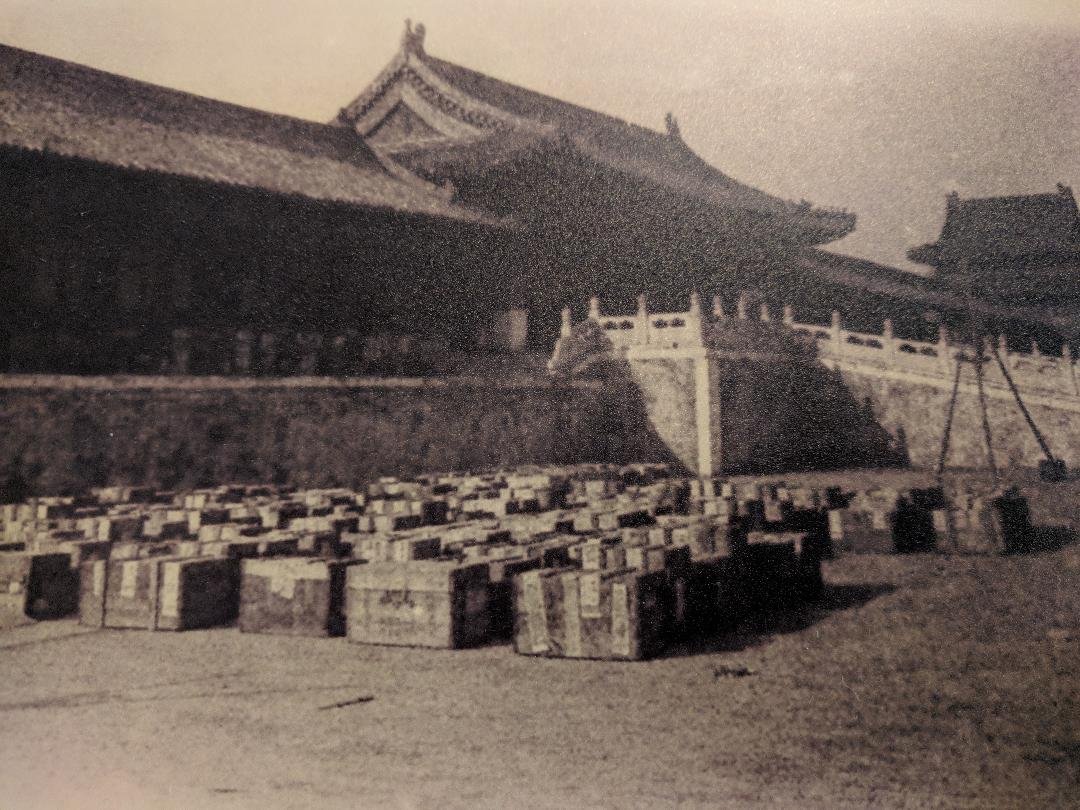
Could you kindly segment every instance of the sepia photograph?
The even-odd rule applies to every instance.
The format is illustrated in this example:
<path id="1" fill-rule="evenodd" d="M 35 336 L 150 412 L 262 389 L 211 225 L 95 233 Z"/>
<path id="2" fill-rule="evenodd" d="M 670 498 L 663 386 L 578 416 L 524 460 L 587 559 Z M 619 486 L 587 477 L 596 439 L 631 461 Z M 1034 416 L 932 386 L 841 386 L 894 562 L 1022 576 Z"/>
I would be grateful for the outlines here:
<path id="1" fill-rule="evenodd" d="M 1080 208 L 1080 0 L 0 0 L 0 810 L 530 810 L 935 808 L 1035 810 L 1080 807 Z"/>

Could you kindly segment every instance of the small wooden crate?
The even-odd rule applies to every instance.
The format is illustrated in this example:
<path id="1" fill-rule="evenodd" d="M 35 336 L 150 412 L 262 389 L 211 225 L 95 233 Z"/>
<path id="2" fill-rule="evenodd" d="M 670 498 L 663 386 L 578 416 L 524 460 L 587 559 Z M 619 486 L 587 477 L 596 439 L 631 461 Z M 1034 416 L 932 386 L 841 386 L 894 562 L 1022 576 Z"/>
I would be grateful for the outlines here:
<path id="1" fill-rule="evenodd" d="M 7 624 L 20 623 L 24 617 L 39 619 L 52 619 L 68 615 L 77 611 L 78 597 L 78 572 L 71 568 L 71 556 L 66 553 L 40 553 L 17 551 L 0 553 L 0 622 Z"/>
<path id="2" fill-rule="evenodd" d="M 462 565 L 453 561 L 422 560 L 403 563 L 384 562 L 352 567 L 348 570 L 346 604 L 348 640 L 359 643 L 444 648 L 463 648 L 483 643 L 491 639 L 492 619 L 489 607 L 489 573 L 487 564 Z"/>
<path id="3" fill-rule="evenodd" d="M 829 511 L 829 531 L 833 549 L 838 553 L 893 553 L 895 549 L 891 514 L 882 508 L 867 510 L 849 508 Z"/>
<path id="4" fill-rule="evenodd" d="M 515 580 L 515 648 L 519 653 L 556 657 L 619 660 L 638 660 L 654 656 L 664 649 L 671 624 L 672 599 L 667 574 L 663 570 L 645 573 L 633 570 L 584 572 L 572 569 L 527 572 Z"/>

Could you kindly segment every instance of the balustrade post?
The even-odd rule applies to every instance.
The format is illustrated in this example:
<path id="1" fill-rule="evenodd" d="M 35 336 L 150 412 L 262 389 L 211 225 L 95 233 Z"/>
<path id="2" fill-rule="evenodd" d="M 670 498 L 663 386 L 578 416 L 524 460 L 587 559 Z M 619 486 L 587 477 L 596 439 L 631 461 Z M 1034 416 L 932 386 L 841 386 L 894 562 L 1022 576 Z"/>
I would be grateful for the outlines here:
<path id="1" fill-rule="evenodd" d="M 697 291 L 692 291 L 690 297 L 690 308 L 688 313 L 687 322 L 689 337 L 695 344 L 701 345 L 703 339 L 702 326 L 702 316 L 701 298 Z"/>
<path id="2" fill-rule="evenodd" d="M 1065 384 L 1065 392 L 1069 394 L 1080 393 L 1077 389 L 1073 360 L 1072 349 L 1068 343 L 1063 343 L 1062 348 L 1062 368 Z"/>
<path id="3" fill-rule="evenodd" d="M 945 375 L 948 376 L 952 373 L 952 366 L 955 359 L 951 354 L 948 339 L 948 333 L 945 325 L 939 325 L 937 347 L 938 357 Z"/>
<path id="4" fill-rule="evenodd" d="M 689 315 L 696 317 L 700 317 L 701 313 L 701 300 L 699 295 L 696 291 L 692 291 L 690 295 L 690 300 Z"/>
<path id="5" fill-rule="evenodd" d="M 636 329 L 636 338 L 639 344 L 646 344 L 650 342 L 649 316 L 646 296 L 640 293 L 637 298 Z"/>

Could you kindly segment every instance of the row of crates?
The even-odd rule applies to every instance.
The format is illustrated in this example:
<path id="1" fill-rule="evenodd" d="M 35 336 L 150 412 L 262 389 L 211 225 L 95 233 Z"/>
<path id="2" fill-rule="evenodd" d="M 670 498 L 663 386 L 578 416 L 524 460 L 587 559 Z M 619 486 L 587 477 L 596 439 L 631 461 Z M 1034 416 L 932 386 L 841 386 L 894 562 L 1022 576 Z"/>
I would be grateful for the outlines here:
<path id="1" fill-rule="evenodd" d="M 222 487 L 183 493 L 100 491 L 85 499 L 42 499 L 3 508 L 4 528 L 19 525 L 22 539 L 0 554 L 0 592 L 5 612 L 42 618 L 77 613 L 88 626 L 183 630 L 237 623 L 242 631 L 337 635 L 362 643 L 457 647 L 510 639 L 521 654 L 563 657 L 634 659 L 654 656 L 669 645 L 714 631 L 777 598 L 789 606 L 821 590 L 821 560 L 833 553 L 928 548 L 927 540 L 958 551 L 1014 550 L 1008 537 L 1022 530 L 1023 499 L 1015 493 L 970 496 L 926 490 L 789 487 L 773 482 L 698 481 L 674 478 L 662 467 L 638 465 L 631 467 L 538 468 L 424 476 L 413 480 L 379 479 L 360 492 L 341 489 L 301 490 L 266 487 Z M 499 514 L 487 504 L 529 500 L 539 492 L 558 493 L 543 507 Z M 379 529 L 368 518 L 417 518 L 424 517 Z"/>

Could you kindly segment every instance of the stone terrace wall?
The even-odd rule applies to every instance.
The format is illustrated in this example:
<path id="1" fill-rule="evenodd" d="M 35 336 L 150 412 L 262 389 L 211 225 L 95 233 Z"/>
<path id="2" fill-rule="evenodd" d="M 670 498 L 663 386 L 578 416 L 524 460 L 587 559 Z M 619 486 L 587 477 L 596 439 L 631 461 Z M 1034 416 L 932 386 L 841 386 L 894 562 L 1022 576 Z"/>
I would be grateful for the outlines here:
<path id="1" fill-rule="evenodd" d="M 923 376 L 846 362 L 835 364 L 845 383 L 856 398 L 869 404 L 877 420 L 896 440 L 896 444 L 903 448 L 913 466 L 929 468 L 937 464 L 952 382 L 942 377 Z M 996 462 L 999 467 L 1034 467 L 1044 456 L 1011 394 L 998 387 L 986 386 L 986 401 Z M 1080 463 L 1080 402 L 1025 393 L 1024 401 L 1056 457 L 1063 459 L 1072 467 Z M 965 366 L 952 429 L 948 465 L 952 467 L 986 467 L 987 457 L 973 369 Z"/>
<path id="2" fill-rule="evenodd" d="M 878 422 L 904 447 L 912 465 L 929 468 L 937 464 L 958 355 L 963 357 L 958 400 L 951 435 L 948 465 L 958 467 L 985 467 L 987 455 L 978 399 L 973 348 L 949 342 L 944 332 L 937 343 L 926 343 L 894 337 L 887 321 L 882 334 L 866 334 L 846 331 L 835 321 L 830 329 L 789 322 L 793 329 L 815 339 L 820 361 L 838 372 L 854 396 L 871 407 Z M 1035 345 L 1032 352 L 1009 352 L 1002 338 L 993 348 L 987 343 L 984 367 L 984 387 L 996 464 L 1000 466 L 1035 466 L 1044 456 L 991 352 L 995 348 L 1055 456 L 1074 466 L 1080 462 L 1080 374 L 1070 348 L 1066 346 L 1060 357 L 1043 355 Z"/>
<path id="3" fill-rule="evenodd" d="M 290 378 L 273 380 L 211 378 L 114 378 L 0 376 L 0 498 L 74 491 L 107 484 L 144 484 L 172 488 L 237 481 L 293 483 L 300 486 L 351 485 L 382 475 L 529 463 L 670 461 L 672 457 L 650 427 L 637 390 L 590 382 L 563 383 L 540 380 Z"/>

